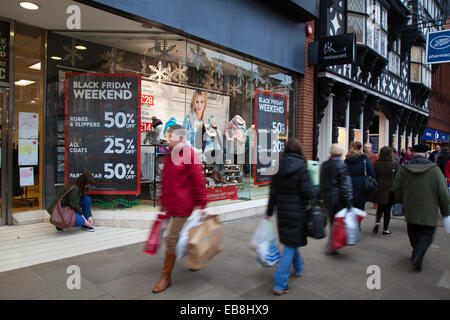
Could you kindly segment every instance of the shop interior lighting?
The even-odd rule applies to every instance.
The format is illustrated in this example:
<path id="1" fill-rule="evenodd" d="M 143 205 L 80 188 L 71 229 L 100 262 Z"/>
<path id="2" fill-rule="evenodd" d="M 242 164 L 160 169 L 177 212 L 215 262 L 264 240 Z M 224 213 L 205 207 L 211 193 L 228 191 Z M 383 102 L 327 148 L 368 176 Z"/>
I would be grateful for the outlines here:
<path id="1" fill-rule="evenodd" d="M 58 56 L 52 56 L 51 59 L 59 61 L 60 60 L 62 60 L 62 58 Z"/>
<path id="2" fill-rule="evenodd" d="M 15 85 L 20 86 L 26 86 L 30 85 L 34 83 L 36 83 L 36 81 L 22 79 L 20 80 L 15 82 Z"/>
<path id="3" fill-rule="evenodd" d="M 30 10 L 37 10 L 41 7 L 37 4 L 32 2 L 24 1 L 22 1 L 19 3 L 22 8 Z"/>
<path id="4" fill-rule="evenodd" d="M 39 63 L 36 63 L 28 67 L 28 68 L 36 70 L 41 70 L 41 62 L 37 62 Z"/>
<path id="5" fill-rule="evenodd" d="M 78 50 L 87 50 L 87 47 L 83 45 L 77 45 L 74 47 Z"/>

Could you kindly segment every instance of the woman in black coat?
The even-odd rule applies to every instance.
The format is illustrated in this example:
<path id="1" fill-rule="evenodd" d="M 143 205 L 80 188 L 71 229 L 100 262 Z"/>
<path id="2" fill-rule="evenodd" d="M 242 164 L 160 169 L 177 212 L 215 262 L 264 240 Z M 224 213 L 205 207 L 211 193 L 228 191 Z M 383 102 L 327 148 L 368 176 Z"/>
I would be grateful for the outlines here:
<path id="1" fill-rule="evenodd" d="M 312 184 L 309 172 L 307 170 L 307 160 L 303 152 L 300 142 L 294 138 L 290 138 L 287 143 L 284 153 L 280 161 L 278 172 L 272 178 L 267 215 L 267 220 L 271 217 L 276 206 L 277 210 L 277 222 L 280 242 L 285 246 L 276 272 L 273 290 L 274 294 L 279 295 L 286 293 L 288 289 L 287 283 L 291 267 L 293 265 L 296 277 L 302 275 L 304 263 L 298 248 L 307 244 L 307 225 L 306 208 L 310 200 L 316 196 L 316 190 Z"/>
<path id="2" fill-rule="evenodd" d="M 365 178 L 365 174 L 364 165 L 366 168 L 367 175 L 370 175 L 373 179 L 377 179 L 376 178 L 375 172 L 371 163 L 367 155 L 361 152 L 362 150 L 362 144 L 358 141 L 353 141 L 350 146 L 350 150 L 346 157 L 345 163 L 347 164 L 348 172 L 351 178 L 353 189 L 353 206 L 364 211 L 365 207 L 365 203 L 369 200 L 371 194 L 366 192 L 363 187 L 363 183 Z"/>
<path id="3" fill-rule="evenodd" d="M 393 178 L 399 166 L 398 162 L 394 160 L 394 156 L 392 148 L 385 146 L 380 151 L 380 155 L 379 160 L 375 161 L 374 168 L 378 185 L 378 190 L 373 193 L 373 202 L 378 204 L 376 218 L 376 222 L 372 232 L 377 233 L 380 225 L 381 217 L 384 216 L 383 235 L 388 235 L 392 233 L 388 229 L 390 218 L 390 213 L 393 203 L 393 195 L 391 191 L 393 184 Z"/>
<path id="4" fill-rule="evenodd" d="M 331 250 L 331 243 L 332 227 L 335 214 L 345 207 L 349 209 L 352 207 L 352 201 L 353 197 L 352 184 L 345 164 L 342 159 L 344 152 L 344 148 L 338 144 L 332 144 L 330 148 L 330 159 L 321 164 L 320 177 L 320 192 L 321 196 L 325 202 L 328 214 L 330 229 L 330 233 L 328 243 L 327 242 L 326 254 L 338 255 L 340 253 L 336 250 Z"/>

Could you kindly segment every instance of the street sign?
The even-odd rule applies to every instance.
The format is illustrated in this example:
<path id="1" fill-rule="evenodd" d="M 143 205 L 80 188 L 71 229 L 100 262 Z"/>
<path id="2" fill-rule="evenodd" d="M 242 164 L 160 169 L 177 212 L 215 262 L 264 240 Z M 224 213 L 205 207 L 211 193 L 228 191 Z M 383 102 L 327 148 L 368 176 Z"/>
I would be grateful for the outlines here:
<path id="1" fill-rule="evenodd" d="M 443 31 L 432 32 L 428 33 L 427 37 L 426 56 L 426 63 L 429 64 L 443 63 L 450 62 L 450 30 L 441 30 Z"/>

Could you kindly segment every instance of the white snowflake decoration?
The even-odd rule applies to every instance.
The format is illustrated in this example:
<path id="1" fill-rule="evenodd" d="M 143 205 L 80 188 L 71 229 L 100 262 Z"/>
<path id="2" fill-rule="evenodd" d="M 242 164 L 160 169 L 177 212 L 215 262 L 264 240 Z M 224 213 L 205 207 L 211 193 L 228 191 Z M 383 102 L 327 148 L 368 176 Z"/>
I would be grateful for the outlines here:
<path id="1" fill-rule="evenodd" d="M 227 83 L 227 93 L 233 95 L 234 98 L 236 94 L 242 94 L 241 87 L 243 86 L 239 83 L 236 83 L 236 82 L 235 78 L 232 83 L 233 84 Z"/>
<path id="2" fill-rule="evenodd" d="M 223 65 L 224 61 L 222 60 L 218 60 L 218 62 L 216 66 L 215 67 L 215 72 L 217 73 L 218 79 L 222 79 L 221 78 L 223 74 Z"/>
<path id="3" fill-rule="evenodd" d="M 181 62 L 179 62 L 178 66 L 176 65 L 175 64 L 173 70 L 171 79 L 178 83 L 183 84 L 187 83 L 188 79 L 187 73 L 188 67 L 181 64 Z"/>
<path id="4" fill-rule="evenodd" d="M 163 82 L 170 82 L 172 73 L 170 63 L 167 68 L 163 67 L 162 61 L 159 61 L 157 67 L 153 66 L 154 65 L 149 65 L 149 67 L 153 73 L 148 77 L 152 80 L 157 80 L 158 84 L 160 84 Z"/>
<path id="5" fill-rule="evenodd" d="M 161 41 L 156 41 L 154 47 L 148 50 L 149 53 L 155 52 L 158 55 L 154 58 L 157 60 L 161 60 L 164 66 L 168 61 L 174 60 L 173 59 L 173 53 L 175 53 L 176 45 L 169 45 L 167 40 L 163 40 Z"/>
<path id="6" fill-rule="evenodd" d="M 111 50 L 101 54 L 101 58 L 106 61 L 105 62 L 101 67 L 107 70 L 111 73 L 119 72 L 123 70 L 123 68 L 120 64 L 120 62 L 124 59 L 123 54 L 124 56 L 124 52 L 122 52 L 116 49 L 117 48 L 112 48 Z"/>
<path id="7" fill-rule="evenodd" d="M 74 67 L 77 59 L 82 60 L 84 60 L 83 59 L 82 55 L 78 53 L 78 49 L 75 48 L 75 41 L 73 38 L 72 41 L 71 46 L 64 45 L 63 48 L 67 53 L 64 57 L 63 60 L 66 61 L 70 61 L 72 67 Z"/>
<path id="8" fill-rule="evenodd" d="M 145 60 L 145 56 L 141 61 L 140 64 L 141 62 L 141 74 L 146 75 L 147 75 L 147 64 Z"/>
<path id="9" fill-rule="evenodd" d="M 215 87 L 214 72 L 215 71 L 210 71 L 204 76 L 206 77 L 202 80 L 204 88 L 208 90 L 213 90 Z"/>
<path id="10" fill-rule="evenodd" d="M 239 67 L 238 70 L 238 75 L 237 75 L 239 83 L 240 84 L 242 85 L 242 83 L 245 79 L 244 78 L 244 69 L 241 67 Z"/>
<path id="11" fill-rule="evenodd" d="M 191 63 L 195 64 L 196 68 L 196 69 L 198 72 L 201 66 L 206 66 L 206 65 L 203 59 L 206 55 L 200 47 L 198 44 L 195 51 L 191 46 L 190 49 L 192 56 L 189 57 L 190 64 Z"/>

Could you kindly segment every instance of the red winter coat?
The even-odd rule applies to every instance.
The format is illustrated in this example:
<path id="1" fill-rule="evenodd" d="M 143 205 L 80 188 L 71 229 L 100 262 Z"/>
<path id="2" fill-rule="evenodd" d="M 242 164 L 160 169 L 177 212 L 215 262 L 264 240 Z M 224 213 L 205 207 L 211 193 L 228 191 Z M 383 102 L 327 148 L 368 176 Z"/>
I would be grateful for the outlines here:
<path id="1" fill-rule="evenodd" d="M 182 160 L 178 165 L 173 162 L 171 156 L 172 150 L 167 154 L 162 173 L 162 179 L 161 194 L 159 198 L 162 210 L 166 212 L 168 216 L 190 216 L 196 205 L 203 209 L 206 207 L 207 201 L 206 182 L 200 162 L 197 156 L 191 147 L 185 145 L 184 149 L 187 153 L 185 158 L 182 150 L 180 153 L 181 160 L 187 158 L 188 161 Z"/>

